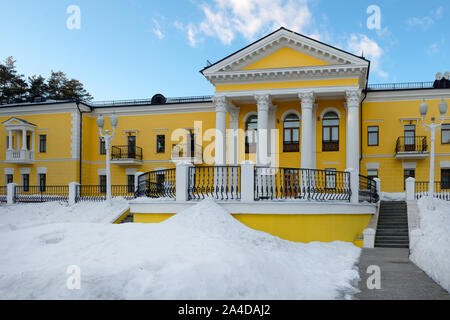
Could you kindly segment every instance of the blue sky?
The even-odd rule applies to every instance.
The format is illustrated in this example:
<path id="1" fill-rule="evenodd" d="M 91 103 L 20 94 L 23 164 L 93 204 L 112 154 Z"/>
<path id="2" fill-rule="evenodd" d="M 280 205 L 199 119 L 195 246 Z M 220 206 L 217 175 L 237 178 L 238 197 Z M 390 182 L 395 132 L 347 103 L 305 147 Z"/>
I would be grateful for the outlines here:
<path id="1" fill-rule="evenodd" d="M 207 60 L 214 62 L 238 50 L 281 26 L 291 29 L 353 53 L 360 54 L 363 48 L 366 57 L 373 62 L 369 83 L 432 81 L 436 73 L 450 71 L 450 48 L 449 29 L 450 6 L 448 1 L 413 1 L 397 0 L 375 1 L 353 0 L 338 1 L 324 0 L 147 0 L 42 0 L 0 0 L 0 60 L 12 55 L 16 59 L 19 72 L 26 75 L 41 74 L 47 77 L 52 69 L 65 71 L 68 76 L 79 79 L 96 100 L 148 98 L 159 92 L 170 97 L 213 94 L 213 88 L 199 72 L 206 64 Z M 372 15 L 367 13 L 367 8 L 372 5 L 380 7 L 381 29 L 368 29 L 367 21 Z M 77 5 L 81 12 L 79 29 L 68 29 L 67 21 L 71 15 L 66 12 L 69 5 Z"/>

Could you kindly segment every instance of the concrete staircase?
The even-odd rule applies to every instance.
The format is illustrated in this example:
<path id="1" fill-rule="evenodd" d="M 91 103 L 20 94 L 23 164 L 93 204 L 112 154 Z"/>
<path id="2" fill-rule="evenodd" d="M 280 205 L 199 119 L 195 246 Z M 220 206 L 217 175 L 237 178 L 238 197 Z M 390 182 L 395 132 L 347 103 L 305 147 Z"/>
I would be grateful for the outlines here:
<path id="1" fill-rule="evenodd" d="M 123 219 L 120 223 L 120 224 L 127 223 L 133 223 L 134 219 L 133 218 L 133 214 L 130 213 L 130 214 Z"/>
<path id="2" fill-rule="evenodd" d="M 408 223 L 406 201 L 382 201 L 381 203 L 376 234 L 375 241 L 375 247 L 394 248 L 409 248 Z"/>

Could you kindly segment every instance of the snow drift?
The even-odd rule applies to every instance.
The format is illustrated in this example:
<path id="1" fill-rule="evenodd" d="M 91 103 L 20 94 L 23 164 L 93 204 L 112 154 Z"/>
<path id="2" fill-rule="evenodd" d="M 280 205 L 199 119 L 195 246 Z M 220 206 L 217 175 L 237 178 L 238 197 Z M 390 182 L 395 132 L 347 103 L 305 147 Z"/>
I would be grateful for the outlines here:
<path id="1" fill-rule="evenodd" d="M 350 243 L 339 242 L 302 244 L 286 241 L 265 233 L 251 229 L 242 224 L 212 200 L 206 200 L 158 224 L 130 224 L 114 225 L 103 223 L 52 223 L 24 229 L 0 231 L 0 298 L 5 299 L 332 299 L 349 298 L 358 290 L 354 287 L 359 279 L 356 266 L 361 250 Z M 65 286 L 69 275 L 65 272 L 70 265 L 78 265 L 81 271 L 81 290 L 70 290 Z M 1 207 L 0 221 L 5 211 Z"/>
<path id="2" fill-rule="evenodd" d="M 450 202 L 437 199 L 434 199 L 436 207 L 436 211 L 431 211 L 427 209 L 427 198 L 423 198 L 418 201 L 420 216 L 420 230 L 422 235 L 411 249 L 411 254 L 410 259 L 445 289 L 450 293 Z"/>

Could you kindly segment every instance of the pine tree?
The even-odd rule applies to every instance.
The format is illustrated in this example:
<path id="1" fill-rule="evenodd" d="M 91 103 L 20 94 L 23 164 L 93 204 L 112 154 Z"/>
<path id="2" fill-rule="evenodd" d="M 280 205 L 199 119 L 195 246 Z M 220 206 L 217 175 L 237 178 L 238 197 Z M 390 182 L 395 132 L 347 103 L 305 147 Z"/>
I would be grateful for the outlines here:
<path id="1" fill-rule="evenodd" d="M 84 100 L 89 101 L 93 99 L 91 95 L 85 90 L 82 83 L 81 84 L 77 79 L 66 80 L 61 90 L 62 95 L 63 99 L 70 100 Z"/>
<path id="2" fill-rule="evenodd" d="M 0 63 L 0 103 L 13 103 L 22 102 L 26 100 L 27 85 L 23 75 L 18 75 L 15 65 L 15 61 L 12 56 L 5 59 L 4 64 Z"/>
<path id="3" fill-rule="evenodd" d="M 46 81 L 45 78 L 40 75 L 39 76 L 33 75 L 32 77 L 28 77 L 28 100 L 32 102 L 37 97 L 39 97 L 46 98 L 48 94 L 48 87 L 45 81 Z"/>
<path id="4" fill-rule="evenodd" d="M 47 86 L 48 99 L 59 100 L 64 100 L 62 90 L 64 86 L 64 85 L 68 80 L 65 73 L 60 71 L 56 72 L 55 73 L 52 69 L 50 78 L 48 79 Z"/>

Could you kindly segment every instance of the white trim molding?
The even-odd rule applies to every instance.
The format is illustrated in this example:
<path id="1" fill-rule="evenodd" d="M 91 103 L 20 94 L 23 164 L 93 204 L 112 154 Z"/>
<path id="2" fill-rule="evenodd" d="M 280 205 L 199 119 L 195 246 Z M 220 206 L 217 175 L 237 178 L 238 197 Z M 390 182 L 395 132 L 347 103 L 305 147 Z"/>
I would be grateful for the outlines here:
<path id="1" fill-rule="evenodd" d="M 301 115 L 299 111 L 295 109 L 290 109 L 286 111 L 282 114 L 282 115 L 280 119 L 284 122 L 285 118 L 289 115 L 292 114 L 296 114 L 294 115 L 298 116 L 300 122 L 301 120 Z"/>
<path id="2" fill-rule="evenodd" d="M 380 164 L 377 162 L 367 162 L 366 165 L 366 169 L 369 170 L 379 170 Z"/>
<path id="3" fill-rule="evenodd" d="M 20 174 L 30 174 L 31 170 L 31 168 L 27 167 L 23 167 L 21 168 L 20 169 Z"/>
<path id="4" fill-rule="evenodd" d="M 415 170 L 417 166 L 417 162 L 403 162 L 402 165 L 403 169 L 413 169 Z"/>
<path id="5" fill-rule="evenodd" d="M 441 161 L 440 164 L 440 168 L 445 169 L 450 169 L 450 161 Z"/>
<path id="6" fill-rule="evenodd" d="M 98 175 L 106 175 L 106 169 L 102 168 L 103 169 L 98 169 Z"/>
<path id="7" fill-rule="evenodd" d="M 329 112 L 335 112 L 338 116 L 339 119 L 341 119 L 341 114 L 339 110 L 334 107 L 328 107 L 326 108 L 322 111 L 322 112 L 320 116 L 320 120 L 323 120 L 324 115 Z"/>
<path id="8" fill-rule="evenodd" d="M 4 173 L 5 175 L 10 174 L 12 174 L 13 176 L 14 172 L 14 168 L 4 168 Z"/>
<path id="9" fill-rule="evenodd" d="M 126 168 L 126 175 L 135 175 L 137 171 L 137 169 L 135 168 Z"/>
<path id="10" fill-rule="evenodd" d="M 251 111 L 247 113 L 246 113 L 244 117 L 243 118 L 243 123 L 245 124 L 247 122 L 248 118 L 254 115 L 258 116 L 258 112 L 256 111 Z"/>
<path id="11" fill-rule="evenodd" d="M 36 168 L 37 174 L 47 174 L 47 167 L 38 167 Z"/>

